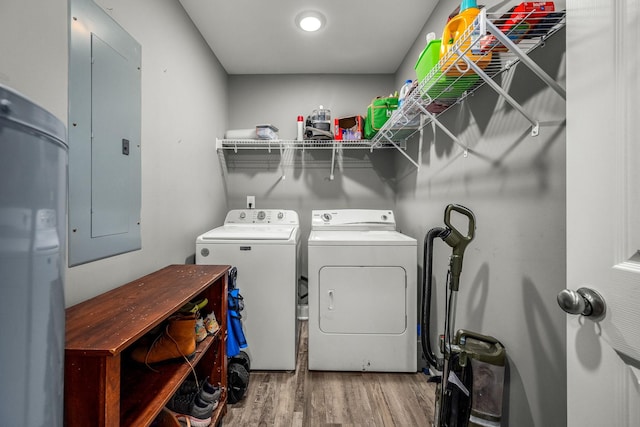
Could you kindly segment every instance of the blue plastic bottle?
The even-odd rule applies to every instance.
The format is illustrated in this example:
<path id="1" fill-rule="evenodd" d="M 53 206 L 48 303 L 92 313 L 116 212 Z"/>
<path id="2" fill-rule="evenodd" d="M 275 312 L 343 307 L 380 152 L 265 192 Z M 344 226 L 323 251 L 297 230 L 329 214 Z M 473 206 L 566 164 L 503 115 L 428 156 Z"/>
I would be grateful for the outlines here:
<path id="1" fill-rule="evenodd" d="M 400 91 L 398 101 L 398 108 L 401 108 L 403 102 L 406 97 L 407 96 L 412 85 L 412 80 L 408 79 L 409 80 L 406 80 Z"/>

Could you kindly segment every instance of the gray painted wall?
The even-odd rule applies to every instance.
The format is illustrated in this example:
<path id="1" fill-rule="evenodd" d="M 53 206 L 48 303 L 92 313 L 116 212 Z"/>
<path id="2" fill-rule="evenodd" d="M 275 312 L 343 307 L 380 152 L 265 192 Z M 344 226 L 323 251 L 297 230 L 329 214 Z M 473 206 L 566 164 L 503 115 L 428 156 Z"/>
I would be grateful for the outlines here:
<path id="1" fill-rule="evenodd" d="M 319 103 L 331 108 L 335 116 L 363 114 L 372 97 L 397 90 L 404 79 L 413 77 L 413 68 L 427 32 L 441 30 L 446 16 L 459 2 L 442 0 L 396 76 L 227 76 L 177 3 L 171 0 L 105 1 L 98 2 L 142 45 L 143 65 L 142 90 L 143 250 L 66 270 L 67 306 L 89 298 L 169 263 L 182 263 L 193 253 L 194 236 L 221 223 L 227 209 L 245 206 L 245 195 L 256 195 L 258 207 L 296 209 L 301 215 L 305 242 L 312 209 L 328 207 L 394 208 L 401 230 L 421 241 L 429 228 L 442 225 L 443 208 L 450 202 L 463 203 L 475 212 L 478 222 L 477 234 L 465 257 L 456 325 L 498 337 L 506 346 L 509 358 L 508 417 L 510 426 L 564 426 L 566 421 L 565 316 L 556 306 L 555 296 L 565 282 L 565 157 L 564 102 L 519 67 L 510 80 L 512 94 L 543 122 L 540 137 L 529 137 L 527 122 L 484 87 L 469 101 L 450 110 L 442 119 L 476 151 L 465 159 L 447 137 L 426 128 L 422 138 L 422 162 L 419 172 L 398 154 L 388 150 L 347 152 L 339 161 L 333 182 L 329 180 L 330 152 L 290 153 L 283 172 L 279 155 L 260 152 L 225 155 L 226 175 L 222 176 L 213 141 L 227 129 L 246 128 L 265 121 L 279 126 L 281 138 L 294 136 L 296 115 L 308 115 Z M 0 81 L 25 94 L 67 122 L 67 0 L 17 2 L 2 0 L 0 19 Z M 537 56 L 550 74 L 564 83 L 564 38 L 550 41 Z M 437 243 L 434 273 L 437 299 L 442 293 L 448 250 Z M 517 1 L 485 2 L 504 11 Z M 417 159 L 419 140 L 409 144 L 409 152 Z M 302 271 L 306 273 L 305 250 Z"/>
<path id="2" fill-rule="evenodd" d="M 133 2 L 122 0 L 100 0 L 99 4 L 142 45 L 142 250 L 66 269 L 66 304 L 71 305 L 106 291 L 171 263 L 183 263 L 193 255 L 196 236 L 222 222 L 227 209 L 226 198 L 214 144 L 215 137 L 223 134 L 227 117 L 227 76 L 177 1 L 169 0 L 145 0 Z M 21 92 L 51 111 L 63 122 L 67 123 L 68 31 L 68 6 L 66 0 L 45 1 L 31 0 L 18 2 L 1 0 L 0 24 L 0 82 Z"/>
<path id="3" fill-rule="evenodd" d="M 465 158 L 462 150 L 440 131 L 434 133 L 430 125 L 425 129 L 422 138 L 422 160 L 419 171 L 402 158 L 398 158 L 397 167 L 398 188 L 396 214 L 406 233 L 421 240 L 430 228 L 443 225 L 443 212 L 448 203 L 459 203 L 473 210 L 477 219 L 476 237 L 466 251 L 457 307 L 456 328 L 464 328 L 498 338 L 506 346 L 509 368 L 507 419 L 510 426 L 526 427 L 537 426 L 566 426 L 565 314 L 557 307 L 556 295 L 565 285 L 565 228 L 565 102 L 520 64 L 515 71 L 502 79 L 503 84 L 516 99 L 541 122 L 540 136 L 529 136 L 529 123 L 485 86 L 462 104 L 454 107 L 442 116 L 442 121 L 474 150 Z M 425 45 L 425 36 L 430 30 L 440 34 L 449 13 L 458 5 L 458 1 L 441 0 L 396 76 L 396 85 L 413 76 L 415 62 Z M 563 31 L 531 56 L 564 87 L 566 79 L 564 59 L 565 39 Z M 450 249 L 440 241 L 435 243 L 434 272 L 434 298 L 439 306 L 432 319 L 438 323 L 437 333 L 442 333 L 444 289 Z M 483 2 L 492 10 L 504 11 L 518 2 Z M 420 141 L 416 139 L 408 147 L 415 159 Z M 418 266 L 422 269 L 422 247 Z M 557 7 L 564 7 L 564 2 L 556 2 Z"/>

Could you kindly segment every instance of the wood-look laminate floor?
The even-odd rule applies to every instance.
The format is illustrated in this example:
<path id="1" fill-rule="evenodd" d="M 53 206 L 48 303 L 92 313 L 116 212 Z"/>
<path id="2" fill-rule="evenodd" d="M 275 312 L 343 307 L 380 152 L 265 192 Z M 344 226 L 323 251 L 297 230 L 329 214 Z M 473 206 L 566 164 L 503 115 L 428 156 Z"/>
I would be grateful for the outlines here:
<path id="1" fill-rule="evenodd" d="M 296 372 L 251 371 L 249 387 L 242 401 L 228 406 L 227 415 L 223 418 L 224 427 L 241 426 L 341 426 L 394 427 L 429 426 L 433 418 L 435 384 L 428 382 L 425 374 L 353 372 L 337 372 L 309 371 L 307 363 L 307 344 L 308 338 L 307 321 L 302 321 L 300 329 L 300 342 Z"/>

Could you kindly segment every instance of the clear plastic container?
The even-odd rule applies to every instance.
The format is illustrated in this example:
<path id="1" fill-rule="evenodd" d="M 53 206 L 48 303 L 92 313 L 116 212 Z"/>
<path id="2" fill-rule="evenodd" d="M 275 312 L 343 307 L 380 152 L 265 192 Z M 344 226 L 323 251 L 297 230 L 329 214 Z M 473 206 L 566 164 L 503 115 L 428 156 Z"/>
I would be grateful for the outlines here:
<path id="1" fill-rule="evenodd" d="M 483 362 L 475 359 L 471 359 L 473 375 L 473 385 L 472 410 L 476 416 L 482 419 L 495 420 L 500 420 L 502 416 L 503 395 L 504 387 L 504 377 L 505 367 Z"/>
<path id="2" fill-rule="evenodd" d="M 329 131 L 331 131 L 332 124 L 331 119 L 331 112 L 329 109 L 325 109 L 321 104 L 318 109 L 314 109 L 311 116 L 311 120 L 313 128 Z"/>
<path id="3" fill-rule="evenodd" d="M 262 139 L 273 140 L 278 139 L 278 128 L 272 125 L 268 124 L 264 124 L 260 125 L 256 125 L 256 134 L 258 139 Z"/>

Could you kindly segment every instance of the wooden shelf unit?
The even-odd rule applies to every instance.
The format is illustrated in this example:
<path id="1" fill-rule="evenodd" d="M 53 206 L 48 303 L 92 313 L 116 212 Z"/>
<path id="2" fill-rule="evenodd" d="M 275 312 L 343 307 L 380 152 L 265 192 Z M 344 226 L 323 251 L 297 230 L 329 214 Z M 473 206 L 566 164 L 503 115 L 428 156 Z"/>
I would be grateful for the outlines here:
<path id="1" fill-rule="evenodd" d="M 209 302 L 202 312 L 203 316 L 213 311 L 220 326 L 220 331 L 198 344 L 195 357 L 190 362 L 199 379 L 210 378 L 209 382 L 224 387 L 220 402 L 212 417 L 212 425 L 217 425 L 226 412 L 227 388 L 227 360 L 226 355 L 228 266 L 202 265 L 171 265 L 110 291 L 68 308 L 66 312 L 65 377 L 65 426 L 148 426 L 183 382 L 193 371 L 186 361 L 177 359 L 152 366 L 154 370 L 130 360 L 129 353 L 139 339 L 169 317 L 190 300 L 207 298 Z"/>

